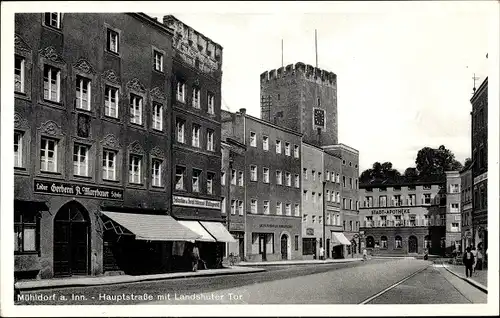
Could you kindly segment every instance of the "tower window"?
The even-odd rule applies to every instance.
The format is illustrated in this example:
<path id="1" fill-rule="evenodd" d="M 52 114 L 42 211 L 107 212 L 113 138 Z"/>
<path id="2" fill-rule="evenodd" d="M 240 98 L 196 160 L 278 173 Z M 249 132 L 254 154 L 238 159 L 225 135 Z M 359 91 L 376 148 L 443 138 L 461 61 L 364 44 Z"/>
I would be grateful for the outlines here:
<path id="1" fill-rule="evenodd" d="M 321 106 L 320 98 L 317 98 L 317 105 L 320 106 Z"/>

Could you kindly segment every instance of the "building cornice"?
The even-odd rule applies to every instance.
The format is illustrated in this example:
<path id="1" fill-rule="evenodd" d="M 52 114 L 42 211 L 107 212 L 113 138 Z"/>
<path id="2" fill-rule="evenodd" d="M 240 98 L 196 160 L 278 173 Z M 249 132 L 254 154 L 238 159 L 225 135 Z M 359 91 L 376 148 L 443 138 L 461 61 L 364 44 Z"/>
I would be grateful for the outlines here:
<path id="1" fill-rule="evenodd" d="M 174 31 L 166 26 L 162 23 L 155 19 L 156 18 L 151 17 L 144 13 L 126 13 L 142 21 L 146 22 L 164 32 L 172 36 L 174 35 Z"/>

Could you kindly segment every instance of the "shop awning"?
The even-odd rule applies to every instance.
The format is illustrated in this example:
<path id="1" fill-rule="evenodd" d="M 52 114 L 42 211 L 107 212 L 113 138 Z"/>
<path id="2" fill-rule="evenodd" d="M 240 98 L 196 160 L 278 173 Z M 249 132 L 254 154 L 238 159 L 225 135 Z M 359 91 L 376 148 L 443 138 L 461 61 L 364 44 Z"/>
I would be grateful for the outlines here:
<path id="1" fill-rule="evenodd" d="M 200 236 L 195 240 L 197 241 L 210 242 L 216 242 L 216 241 L 213 236 L 209 234 L 198 221 L 186 221 L 180 220 L 176 222 L 178 222 L 192 231 L 198 234 Z"/>
<path id="2" fill-rule="evenodd" d="M 232 243 L 236 242 L 236 241 L 226 228 L 224 227 L 223 223 L 215 222 L 202 221 L 200 222 L 207 231 L 219 242 L 225 242 Z"/>
<path id="3" fill-rule="evenodd" d="M 159 215 L 143 214 L 123 213 L 102 211 L 103 214 L 129 231 L 133 234 L 137 240 L 164 241 L 193 241 L 200 237 L 200 235 L 184 226 L 168 215 Z"/>
<path id="4" fill-rule="evenodd" d="M 342 245 L 351 245 L 350 241 L 345 237 L 343 233 L 339 232 L 332 232 L 332 236 L 334 243 L 333 241 L 333 246 Z"/>

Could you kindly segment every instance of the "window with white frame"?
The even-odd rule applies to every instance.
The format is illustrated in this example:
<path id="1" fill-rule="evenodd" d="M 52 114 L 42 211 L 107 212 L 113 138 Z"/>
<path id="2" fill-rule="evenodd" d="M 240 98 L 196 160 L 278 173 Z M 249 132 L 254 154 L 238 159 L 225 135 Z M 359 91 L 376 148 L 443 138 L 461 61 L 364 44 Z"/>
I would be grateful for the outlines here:
<path id="1" fill-rule="evenodd" d="M 114 87 L 108 86 L 106 84 L 105 89 L 105 116 L 116 118 L 118 118 L 118 89 Z"/>
<path id="2" fill-rule="evenodd" d="M 129 160 L 129 181 L 130 183 L 139 184 L 141 183 L 141 169 L 142 157 L 137 155 L 130 155 Z"/>
<path id="3" fill-rule="evenodd" d="M 353 184 L 353 180 L 350 176 L 349 181 L 349 185 L 352 190 L 354 188 Z"/>
<path id="4" fill-rule="evenodd" d="M 294 145 L 294 156 L 295 158 L 299 158 L 300 154 L 299 156 L 299 147 L 298 145 Z"/>
<path id="5" fill-rule="evenodd" d="M 251 181 L 257 181 L 257 167 L 255 165 L 251 165 L 250 168 L 250 177 Z"/>
<path id="6" fill-rule="evenodd" d="M 430 224 L 430 216 L 428 215 L 424 215 L 424 224 L 422 225 L 427 226 L 431 225 Z"/>
<path id="7" fill-rule="evenodd" d="M 257 146 L 256 137 L 256 133 L 254 132 L 250 132 L 250 145 L 251 147 L 255 147 Z"/>
<path id="8" fill-rule="evenodd" d="M 326 181 L 330 181 L 330 173 L 327 169 L 325 176 Z"/>
<path id="9" fill-rule="evenodd" d="M 263 136 L 263 141 L 262 146 L 263 144 L 263 149 L 264 151 L 268 151 L 269 149 L 269 140 L 268 136 Z"/>
<path id="10" fill-rule="evenodd" d="M 395 239 L 395 248 L 399 249 L 402 248 L 402 238 L 400 236 L 396 236 Z"/>
<path id="11" fill-rule="evenodd" d="M 88 110 L 88 112 L 91 108 L 91 81 L 88 79 L 83 77 L 77 76 L 76 83 L 76 107 L 79 109 Z"/>
<path id="12" fill-rule="evenodd" d="M 308 217 L 308 215 L 307 214 L 303 214 L 303 222 L 306 223 L 307 223 Z"/>
<path id="13" fill-rule="evenodd" d="M 285 174 L 286 186 L 292 187 L 291 186 L 291 174 L 289 172 L 285 172 Z"/>
<path id="14" fill-rule="evenodd" d="M 312 222 L 310 223 L 315 223 L 316 221 L 316 216 L 314 215 L 312 215 Z"/>
<path id="15" fill-rule="evenodd" d="M 450 206 L 451 204 L 450 212 L 455 213 L 456 213 L 460 212 L 459 205 L 459 203 L 451 203 Z"/>
<path id="16" fill-rule="evenodd" d="M 387 205 L 387 198 L 384 194 L 383 196 L 379 196 L 379 207 L 386 207 Z"/>
<path id="17" fill-rule="evenodd" d="M 162 161 L 158 159 L 153 159 L 152 162 L 152 175 L 151 173 L 152 179 L 152 186 L 159 187 L 163 186 L 162 185 Z"/>
<path id="18" fill-rule="evenodd" d="M 235 200 L 231 200 L 231 215 L 235 215 L 236 213 L 236 209 L 237 205 L 236 207 L 237 201 Z"/>
<path id="19" fill-rule="evenodd" d="M 201 127 L 199 125 L 195 124 L 193 124 L 192 127 L 192 146 L 195 147 L 199 148 L 200 146 L 200 131 Z"/>
<path id="20" fill-rule="evenodd" d="M 308 178 L 308 173 L 307 168 L 303 168 L 303 177 L 306 181 Z"/>
<path id="21" fill-rule="evenodd" d="M 269 214 L 269 201 L 263 201 L 263 214 Z"/>
<path id="22" fill-rule="evenodd" d="M 314 182 L 316 179 L 316 171 L 314 170 L 312 170 L 312 176 Z"/>
<path id="23" fill-rule="evenodd" d="M 114 151 L 108 150 L 104 150 L 103 153 L 103 166 L 102 164 L 103 172 L 103 179 L 106 180 L 116 180 L 117 173 L 116 168 L 117 170 L 116 157 L 116 152 Z"/>
<path id="24" fill-rule="evenodd" d="M 197 87 L 193 87 L 192 92 L 192 107 L 199 109 L 200 109 L 200 89 Z"/>
<path id="25" fill-rule="evenodd" d="M 207 110 L 209 114 L 214 114 L 215 100 L 215 95 L 209 92 L 207 94 L 208 105 Z"/>
<path id="26" fill-rule="evenodd" d="M 285 155 L 287 156 L 291 156 L 291 152 L 290 143 L 286 142 L 285 143 Z"/>
<path id="27" fill-rule="evenodd" d="M 15 91 L 17 92 L 24 93 L 25 89 L 25 59 L 22 57 L 16 55 L 15 58 L 15 64 L 14 68 L 15 70 L 14 80 L 15 86 Z"/>
<path id="28" fill-rule="evenodd" d="M 402 217 L 401 215 L 394 215 L 394 226 L 403 226 Z"/>
<path id="29" fill-rule="evenodd" d="M 243 171 L 238 171 L 238 185 L 242 187 L 244 186 L 244 176 Z"/>
<path id="30" fill-rule="evenodd" d="M 292 214 L 291 208 L 291 204 L 290 203 L 286 203 L 285 206 L 285 212 L 287 216 L 291 216 Z"/>
<path id="31" fill-rule="evenodd" d="M 59 29 L 61 28 L 61 13 L 51 12 L 49 13 L 45 13 L 44 15 L 44 19 L 45 25 L 53 27 Z"/>
<path id="32" fill-rule="evenodd" d="M 417 222 L 416 215 L 410 215 L 409 224 L 411 226 L 417 226 Z"/>
<path id="33" fill-rule="evenodd" d="M 163 108 L 162 104 L 157 103 L 153 101 L 152 108 L 152 123 L 153 129 L 160 131 L 164 130 L 163 129 Z"/>
<path id="34" fill-rule="evenodd" d="M 110 29 L 108 29 L 107 32 L 107 50 L 116 53 L 120 52 L 119 51 L 119 35 L 117 32 Z"/>
<path id="35" fill-rule="evenodd" d="M 21 132 L 15 131 L 14 134 L 14 167 L 23 167 L 23 133 Z"/>
<path id="36" fill-rule="evenodd" d="M 451 224 L 451 232 L 459 232 L 459 223 L 457 222 L 455 222 Z"/>
<path id="37" fill-rule="evenodd" d="M 142 125 L 142 118 L 143 102 L 142 98 L 136 95 L 132 94 L 130 96 L 130 122 L 134 124 Z"/>
<path id="38" fill-rule="evenodd" d="M 256 214 L 257 214 L 258 210 L 257 209 L 257 200 L 255 199 L 251 199 L 251 213 Z"/>
<path id="39" fill-rule="evenodd" d="M 264 167 L 263 170 L 263 182 L 265 183 L 269 183 L 269 169 Z"/>
<path id="40" fill-rule="evenodd" d="M 335 173 L 333 172 L 331 172 L 331 182 L 334 183 L 335 183 Z"/>
<path id="41" fill-rule="evenodd" d="M 213 194 L 213 185 L 214 177 L 215 177 L 214 173 L 208 172 L 207 173 L 207 181 L 206 179 L 207 194 Z"/>
<path id="42" fill-rule="evenodd" d="M 179 80 L 177 83 L 176 97 L 177 101 L 184 103 L 185 101 L 185 84 L 183 81 Z"/>
<path id="43" fill-rule="evenodd" d="M 304 201 L 307 201 L 308 199 L 308 191 L 306 190 L 303 191 Z"/>
<path id="44" fill-rule="evenodd" d="M 277 202 L 276 205 L 276 215 L 282 215 L 282 202 Z"/>
<path id="45" fill-rule="evenodd" d="M 163 72 L 163 54 L 158 51 L 154 50 L 154 68 L 156 71 Z"/>
<path id="46" fill-rule="evenodd" d="M 232 169 L 231 172 L 231 184 L 236 185 L 236 170 Z"/>
<path id="47" fill-rule="evenodd" d="M 412 194 L 408 195 L 408 204 L 409 206 L 413 206 L 416 205 L 416 196 L 415 194 Z"/>
<path id="48" fill-rule="evenodd" d="M 226 199 L 227 198 L 223 197 L 221 199 L 221 214 L 226 214 Z"/>
<path id="49" fill-rule="evenodd" d="M 446 224 L 446 216 L 445 214 L 441 214 L 440 217 L 440 224 L 441 226 L 445 226 Z"/>
<path id="50" fill-rule="evenodd" d="M 345 187 L 346 187 L 346 177 L 344 176 L 342 176 L 342 186 Z"/>
<path id="51" fill-rule="evenodd" d="M 45 65 L 44 68 L 44 99 L 55 102 L 60 102 L 61 86 L 61 71 L 53 66 Z"/>
<path id="52" fill-rule="evenodd" d="M 322 181 L 322 173 L 320 172 L 318 172 L 318 180 L 321 181 Z"/>
<path id="53" fill-rule="evenodd" d="M 221 171 L 221 185 L 224 186 L 226 185 L 226 179 L 225 181 L 226 177 L 226 173 L 223 171 Z"/>
<path id="54" fill-rule="evenodd" d="M 342 207 L 343 209 L 347 209 L 346 198 L 342 198 Z"/>
<path id="55" fill-rule="evenodd" d="M 207 150 L 210 151 L 214 151 L 214 132 L 208 128 L 206 137 L 207 145 Z"/>
<path id="56" fill-rule="evenodd" d="M 280 140 L 276 140 L 276 152 L 277 154 L 281 154 L 281 147 L 282 149 L 281 145 L 281 141 Z"/>
<path id="57" fill-rule="evenodd" d="M 40 167 L 41 171 L 50 172 L 57 172 L 58 170 L 57 165 L 58 161 L 57 156 L 58 141 L 54 139 L 45 138 L 41 138 L 40 157 Z"/>
<path id="58" fill-rule="evenodd" d="M 88 153 L 89 151 L 89 147 L 85 145 L 76 144 L 74 145 L 73 158 L 73 174 L 77 176 L 88 176 L 89 174 L 89 157 Z"/>
<path id="59" fill-rule="evenodd" d="M 326 198 L 325 198 L 328 203 L 330 200 L 330 190 L 326 190 Z"/>
<path id="60" fill-rule="evenodd" d="M 295 188 L 300 188 L 300 179 L 299 174 L 295 174 Z"/>
<path id="61" fill-rule="evenodd" d="M 178 190 L 184 190 L 185 188 L 185 184 L 184 180 L 185 178 L 185 174 L 186 168 L 181 166 L 176 166 L 175 178 L 176 183 L 175 184 L 175 189 Z"/>
<path id="62" fill-rule="evenodd" d="M 295 204 L 294 207 L 294 215 L 296 216 L 300 216 L 300 206 L 299 204 Z"/>
<path id="63" fill-rule="evenodd" d="M 278 170 L 276 172 L 276 184 L 278 185 L 282 185 L 282 172 Z"/>
<path id="64" fill-rule="evenodd" d="M 331 225 L 331 216 L 329 212 L 326 216 L 326 225 Z"/>
<path id="65" fill-rule="evenodd" d="M 340 184 L 340 174 L 336 174 L 336 183 Z"/>
<path id="66" fill-rule="evenodd" d="M 240 216 L 243 216 L 244 212 L 244 206 L 243 201 L 238 201 L 238 211 Z"/>
<path id="67" fill-rule="evenodd" d="M 340 193 L 338 192 L 336 192 L 336 202 L 339 203 L 340 203 Z"/>
<path id="68" fill-rule="evenodd" d="M 200 192 L 200 183 L 201 175 L 202 171 L 197 169 L 193 169 L 192 172 L 192 192 Z"/>
<path id="69" fill-rule="evenodd" d="M 424 194 L 423 197 L 423 204 L 431 204 L 431 194 Z"/>
<path id="70" fill-rule="evenodd" d="M 181 143 L 185 143 L 185 121 L 181 119 L 178 118 L 176 122 L 176 126 L 177 142 Z"/>

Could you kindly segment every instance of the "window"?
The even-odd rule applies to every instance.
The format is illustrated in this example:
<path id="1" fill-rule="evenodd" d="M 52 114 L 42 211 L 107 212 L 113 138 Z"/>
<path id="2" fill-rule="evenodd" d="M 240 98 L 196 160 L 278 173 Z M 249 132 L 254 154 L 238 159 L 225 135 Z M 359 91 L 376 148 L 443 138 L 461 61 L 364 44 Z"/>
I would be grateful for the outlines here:
<path id="1" fill-rule="evenodd" d="M 192 192 L 200 192 L 200 180 L 202 171 L 197 169 L 193 169 L 192 178 Z"/>
<path id="2" fill-rule="evenodd" d="M 208 109 L 207 110 L 209 114 L 214 114 L 214 104 L 215 106 L 214 98 L 214 94 L 213 94 L 209 92 L 207 94 L 208 105 Z"/>
<path id="3" fill-rule="evenodd" d="M 416 203 L 416 196 L 415 194 L 412 194 L 408 195 L 408 205 L 410 206 L 414 206 Z"/>
<path id="4" fill-rule="evenodd" d="M 14 251 L 18 253 L 27 252 L 35 252 L 39 250 L 38 238 L 40 234 L 38 222 L 36 214 L 31 211 L 22 212 L 16 211 L 14 215 Z"/>
<path id="5" fill-rule="evenodd" d="M 263 149 L 264 151 L 268 151 L 269 149 L 269 138 L 267 136 L 263 136 Z"/>
<path id="6" fill-rule="evenodd" d="M 423 203 L 424 204 L 431 204 L 431 194 L 424 194 Z"/>
<path id="7" fill-rule="evenodd" d="M 286 186 L 292 187 L 291 186 L 291 174 L 289 172 L 285 172 L 285 174 Z"/>
<path id="8" fill-rule="evenodd" d="M 353 179 L 351 178 L 349 178 L 349 185 L 351 189 L 355 188 L 353 186 Z"/>
<path id="9" fill-rule="evenodd" d="M 387 243 L 387 238 L 386 236 L 382 236 L 381 239 L 381 241 L 380 248 L 385 249 L 387 249 L 388 244 Z"/>
<path id="10" fill-rule="evenodd" d="M 387 191 L 387 187 L 380 187 L 379 190 L 381 192 L 386 192 Z"/>
<path id="11" fill-rule="evenodd" d="M 410 215 L 409 225 L 411 226 L 415 226 L 417 225 L 416 216 L 414 215 Z"/>
<path id="12" fill-rule="evenodd" d="M 281 154 L 281 142 L 280 140 L 276 140 L 276 152 L 277 154 Z"/>
<path id="13" fill-rule="evenodd" d="M 159 187 L 163 186 L 162 185 L 162 161 L 157 159 L 153 159 L 152 162 L 152 186 Z"/>
<path id="14" fill-rule="evenodd" d="M 254 132 L 250 132 L 250 145 L 251 147 L 255 147 L 257 146 L 256 137 L 256 133 Z"/>
<path id="15" fill-rule="evenodd" d="M 23 167 L 23 134 L 20 132 L 15 132 L 14 135 L 14 167 Z"/>
<path id="16" fill-rule="evenodd" d="M 238 185 L 240 186 L 244 186 L 244 176 L 242 171 L 239 171 L 238 174 Z"/>
<path id="17" fill-rule="evenodd" d="M 152 123 L 153 129 L 160 131 L 164 130 L 163 129 L 163 108 L 161 104 L 153 102 L 152 109 Z"/>
<path id="18" fill-rule="evenodd" d="M 224 171 L 221 171 L 221 185 L 224 186 L 225 186 L 226 182 L 226 175 Z"/>
<path id="19" fill-rule="evenodd" d="M 131 183 L 140 184 L 141 182 L 141 157 L 134 155 L 130 155 L 129 170 L 129 182 Z"/>
<path id="20" fill-rule="evenodd" d="M 251 199 L 251 213 L 256 214 L 257 214 L 258 210 L 257 212 L 257 200 L 253 199 Z"/>
<path id="21" fill-rule="evenodd" d="M 79 76 L 77 76 L 76 85 L 76 107 L 80 109 L 87 110 L 89 111 L 91 108 L 91 102 L 90 98 L 91 94 L 91 84 L 90 80 Z"/>
<path id="22" fill-rule="evenodd" d="M 314 192 L 313 191 L 311 195 L 312 197 L 313 203 L 316 203 L 316 193 Z"/>
<path id="23" fill-rule="evenodd" d="M 401 199 L 401 195 L 394 195 L 393 198 L 393 206 L 401 206 L 402 204 Z"/>
<path id="24" fill-rule="evenodd" d="M 343 160 L 342 163 L 344 166 L 346 164 L 346 160 Z"/>
<path id="25" fill-rule="evenodd" d="M 61 18 L 61 14 L 59 13 L 45 13 L 44 15 L 45 25 L 60 29 Z"/>
<path id="26" fill-rule="evenodd" d="M 349 226 L 351 233 L 353 230 L 353 221 L 351 221 L 353 220 L 349 221 L 349 224 L 350 228 Z"/>
<path id="27" fill-rule="evenodd" d="M 339 203 L 340 203 L 340 193 L 338 192 L 336 192 L 336 198 L 337 198 L 336 202 Z"/>
<path id="28" fill-rule="evenodd" d="M 163 72 L 163 54 L 155 50 L 154 51 L 154 68 L 156 71 Z"/>
<path id="29" fill-rule="evenodd" d="M 108 29 L 107 32 L 107 47 L 108 51 L 116 53 L 120 52 L 119 51 L 119 37 L 118 33 L 112 30 Z"/>
<path id="30" fill-rule="evenodd" d="M 179 80 L 177 83 L 177 87 L 176 96 L 177 101 L 184 103 L 185 101 L 185 84 L 184 82 Z"/>
<path id="31" fill-rule="evenodd" d="M 25 59 L 21 57 L 17 56 L 15 56 L 15 77 L 14 75 L 15 91 L 17 92 L 24 93 L 25 89 L 24 87 L 25 85 Z"/>
<path id="32" fill-rule="evenodd" d="M 142 109 L 143 103 L 142 98 L 136 95 L 131 94 L 130 99 L 130 122 L 134 124 L 142 125 Z"/>
<path id="33" fill-rule="evenodd" d="M 299 247 L 299 236 L 297 235 L 295 235 L 294 244 L 294 250 L 297 251 L 298 251 Z"/>
<path id="34" fill-rule="evenodd" d="M 316 216 L 314 215 L 312 215 L 312 218 L 311 223 L 315 223 L 316 221 Z"/>
<path id="35" fill-rule="evenodd" d="M 425 226 L 429 226 L 430 225 L 429 218 L 430 220 L 430 216 L 428 215 L 424 215 L 424 219 L 423 223 L 424 221 L 423 225 Z"/>
<path id="36" fill-rule="evenodd" d="M 452 203 L 451 206 L 450 212 L 455 213 L 461 212 L 459 210 L 459 204 L 457 203 Z"/>
<path id="37" fill-rule="evenodd" d="M 365 198 L 364 207 L 373 207 L 373 198 L 372 196 L 368 196 Z"/>
<path id="38" fill-rule="evenodd" d="M 291 204 L 290 203 L 286 203 L 285 206 L 285 212 L 287 216 L 291 216 L 292 214 L 291 208 Z"/>
<path id="39" fill-rule="evenodd" d="M 400 236 L 396 236 L 395 239 L 395 248 L 398 248 L 396 249 L 402 248 L 402 238 Z"/>
<path id="40" fill-rule="evenodd" d="M 303 168 L 303 177 L 306 181 L 308 179 L 308 175 L 307 168 Z"/>
<path id="41" fill-rule="evenodd" d="M 303 214 L 303 222 L 307 222 L 308 218 L 308 215 L 307 214 Z"/>
<path id="42" fill-rule="evenodd" d="M 387 216 L 385 215 L 381 215 L 380 218 L 380 226 L 384 227 L 387 226 Z"/>
<path id="43" fill-rule="evenodd" d="M 269 183 L 269 169 L 267 168 L 263 168 L 263 182 L 265 183 Z"/>
<path id="44" fill-rule="evenodd" d="M 403 225 L 402 220 L 402 219 L 401 215 L 394 215 L 394 226 L 401 226 Z"/>
<path id="45" fill-rule="evenodd" d="M 88 151 L 89 150 L 87 146 L 74 144 L 73 161 L 73 171 L 74 175 L 81 176 L 88 176 L 88 168 L 89 164 Z"/>
<path id="46" fill-rule="evenodd" d="M 282 215 L 282 202 L 277 202 L 276 207 L 276 214 L 278 215 Z"/>
<path id="47" fill-rule="evenodd" d="M 298 174 L 295 174 L 295 188 L 300 188 L 300 178 Z"/>
<path id="48" fill-rule="evenodd" d="M 344 176 L 342 176 L 342 181 L 343 187 L 346 187 L 346 177 Z"/>
<path id="49" fill-rule="evenodd" d="M 331 172 L 331 182 L 334 183 L 335 181 L 335 173 L 333 172 Z"/>
<path id="50" fill-rule="evenodd" d="M 299 158 L 299 147 L 298 145 L 294 145 L 294 156 L 295 158 Z"/>
<path id="51" fill-rule="evenodd" d="M 195 147 L 200 147 L 200 126 L 195 124 L 193 124 L 192 129 L 192 146 Z"/>
<path id="52" fill-rule="evenodd" d="M 40 155 L 41 171 L 50 172 L 57 172 L 57 147 L 58 143 L 56 140 L 47 138 L 42 138 L 41 141 Z"/>
<path id="53" fill-rule="evenodd" d="M 353 210 L 353 200 L 351 199 L 349 199 L 349 209 L 352 210 Z"/>
<path id="54" fill-rule="evenodd" d="M 431 185 L 424 185 L 423 188 L 425 190 L 430 190 L 431 189 Z"/>
<path id="55" fill-rule="evenodd" d="M 113 87 L 107 86 L 105 86 L 105 116 L 116 118 L 118 118 L 118 89 Z"/>
<path id="56" fill-rule="evenodd" d="M 373 216 L 365 216 L 365 227 L 370 227 L 374 224 L 372 222 L 373 220 Z"/>
<path id="57" fill-rule="evenodd" d="M 185 183 L 184 181 L 186 168 L 185 167 L 177 166 L 176 167 L 176 180 L 175 189 L 178 190 L 185 190 Z"/>
<path id="58" fill-rule="evenodd" d="M 308 199 L 308 191 L 306 190 L 303 191 L 304 201 L 307 201 Z"/>
<path id="59" fill-rule="evenodd" d="M 300 206 L 299 204 L 295 204 L 294 209 L 294 215 L 296 216 L 300 216 Z"/>
<path id="60" fill-rule="evenodd" d="M 408 186 L 408 190 L 411 191 L 415 191 L 416 190 L 416 186 Z"/>
<path id="61" fill-rule="evenodd" d="M 44 68 L 44 99 L 49 100 L 55 102 L 60 102 L 61 84 L 61 71 L 56 68 L 51 66 L 45 65 Z"/>
<path id="62" fill-rule="evenodd" d="M 330 172 L 328 171 L 326 171 L 326 173 L 325 177 L 326 181 L 330 181 Z"/>
<path id="63" fill-rule="evenodd" d="M 207 150 L 210 151 L 214 151 L 214 132 L 211 130 L 207 130 Z"/>
<path id="64" fill-rule="evenodd" d="M 103 179 L 106 180 L 116 180 L 116 151 L 104 150 L 103 153 Z"/>
<path id="65" fill-rule="evenodd" d="M 287 156 L 291 156 L 291 152 L 290 143 L 286 142 L 285 145 L 285 155 Z"/>
<path id="66" fill-rule="evenodd" d="M 358 186 L 358 179 L 355 179 L 355 189 L 359 189 Z"/>
<path id="67" fill-rule="evenodd" d="M 332 215 L 328 214 L 326 216 L 326 225 L 331 225 L 331 216 Z"/>
<path id="68" fill-rule="evenodd" d="M 451 226 L 451 231 L 454 232 L 459 232 L 459 223 L 452 223 Z"/>
<path id="69" fill-rule="evenodd" d="M 236 170 L 232 169 L 231 172 L 231 184 L 236 185 Z"/>
<path id="70" fill-rule="evenodd" d="M 253 165 L 251 165 L 250 168 L 250 177 L 251 181 L 257 181 L 257 167 Z"/>
<path id="71" fill-rule="evenodd" d="M 384 194 L 384 196 L 379 196 L 379 207 L 386 207 L 387 205 L 387 198 Z"/>
<path id="72" fill-rule="evenodd" d="M 263 213 L 265 214 L 269 214 L 269 201 L 263 201 Z"/>
<path id="73" fill-rule="evenodd" d="M 322 181 L 322 177 L 321 179 L 322 173 L 320 172 L 318 172 L 318 180 L 321 181 Z"/>
<path id="74" fill-rule="evenodd" d="M 336 183 L 340 184 L 340 175 L 338 174 L 336 174 Z"/>
<path id="75" fill-rule="evenodd" d="M 239 215 L 242 216 L 243 216 L 244 212 L 243 205 L 243 201 L 238 201 L 238 207 Z"/>
<path id="76" fill-rule="evenodd" d="M 207 194 L 213 194 L 213 182 L 215 175 L 213 173 L 207 172 L 207 178 L 206 182 L 207 190 Z"/>
<path id="77" fill-rule="evenodd" d="M 278 170 L 276 172 L 276 184 L 278 185 L 282 185 L 282 172 Z"/>
<path id="78" fill-rule="evenodd" d="M 221 202 L 221 212 L 222 214 L 226 214 L 226 198 L 224 197 L 222 197 Z"/>
<path id="79" fill-rule="evenodd" d="M 460 185 L 458 184 L 451 184 L 450 187 L 450 193 L 460 193 Z"/>
<path id="80" fill-rule="evenodd" d="M 192 107 L 199 109 L 200 109 L 200 89 L 196 87 L 193 87 L 192 94 Z"/>
<path id="81" fill-rule="evenodd" d="M 325 200 L 328 202 L 330 202 L 330 190 L 326 190 L 326 196 Z"/>
<path id="82" fill-rule="evenodd" d="M 317 180 L 316 179 L 316 174 L 315 170 L 312 170 L 312 173 L 313 181 Z"/>
<path id="83" fill-rule="evenodd" d="M 234 200 L 231 200 L 231 215 L 235 215 L 236 213 L 236 202 L 238 201 Z"/>

